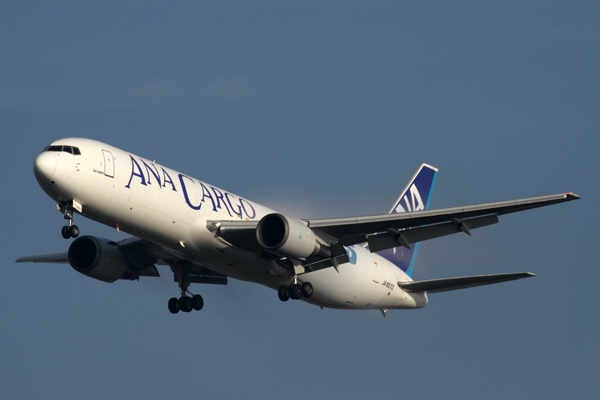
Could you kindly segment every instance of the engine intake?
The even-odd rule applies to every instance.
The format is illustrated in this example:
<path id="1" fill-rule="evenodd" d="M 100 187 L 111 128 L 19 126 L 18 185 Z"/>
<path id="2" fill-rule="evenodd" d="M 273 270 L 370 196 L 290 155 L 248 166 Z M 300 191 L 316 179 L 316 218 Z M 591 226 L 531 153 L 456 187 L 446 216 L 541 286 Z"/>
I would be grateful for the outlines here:
<path id="1" fill-rule="evenodd" d="M 306 258 L 318 254 L 321 250 L 321 246 L 312 230 L 305 224 L 301 221 L 296 219 L 287 217 L 281 214 L 274 213 L 267 215 L 261 219 L 257 227 L 257 240 L 262 247 L 274 253 L 291 258 Z"/>
<path id="2" fill-rule="evenodd" d="M 68 250 L 68 260 L 70 265 L 77 271 L 85 275 L 102 281 L 111 283 L 119 279 L 128 279 L 132 280 L 138 277 L 130 268 L 127 260 L 115 243 L 104 239 L 91 236 L 82 236 L 73 241 Z"/>

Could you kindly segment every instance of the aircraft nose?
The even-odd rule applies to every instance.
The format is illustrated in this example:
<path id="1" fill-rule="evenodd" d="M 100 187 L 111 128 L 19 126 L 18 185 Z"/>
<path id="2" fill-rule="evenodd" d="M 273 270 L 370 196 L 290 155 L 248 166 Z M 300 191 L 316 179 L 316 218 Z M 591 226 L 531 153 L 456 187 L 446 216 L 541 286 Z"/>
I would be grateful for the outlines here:
<path id="1" fill-rule="evenodd" d="M 41 152 L 36 158 L 34 162 L 34 170 L 35 176 L 39 179 L 49 180 L 53 176 L 56 169 L 56 160 L 55 155 L 51 152 Z"/>

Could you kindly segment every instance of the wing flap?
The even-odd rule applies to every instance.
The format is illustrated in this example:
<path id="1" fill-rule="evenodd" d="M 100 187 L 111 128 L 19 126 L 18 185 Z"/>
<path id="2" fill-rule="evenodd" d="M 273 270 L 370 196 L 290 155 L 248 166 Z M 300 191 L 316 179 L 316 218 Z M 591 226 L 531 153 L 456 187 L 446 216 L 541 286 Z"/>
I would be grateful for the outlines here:
<path id="1" fill-rule="evenodd" d="M 399 231 L 391 231 L 387 233 L 369 236 L 368 239 L 369 249 L 373 252 L 389 249 L 402 245 L 409 248 L 409 244 L 415 243 L 456 233 L 464 232 L 470 235 L 470 230 L 498 223 L 498 215 L 491 215 L 463 220 L 456 219 L 455 221 Z"/>
<path id="2" fill-rule="evenodd" d="M 398 282 L 398 286 L 407 292 L 422 292 L 435 293 L 463 289 L 480 286 L 504 282 L 526 278 L 535 277 L 535 274 L 527 272 L 511 273 L 487 275 L 447 278 L 428 280 L 405 282 Z"/>
<path id="3" fill-rule="evenodd" d="M 211 231 L 214 231 L 220 237 L 232 245 L 248 251 L 259 253 L 264 250 L 258 242 L 256 235 L 256 229 L 259 221 L 225 221 L 207 221 L 207 225 Z"/>

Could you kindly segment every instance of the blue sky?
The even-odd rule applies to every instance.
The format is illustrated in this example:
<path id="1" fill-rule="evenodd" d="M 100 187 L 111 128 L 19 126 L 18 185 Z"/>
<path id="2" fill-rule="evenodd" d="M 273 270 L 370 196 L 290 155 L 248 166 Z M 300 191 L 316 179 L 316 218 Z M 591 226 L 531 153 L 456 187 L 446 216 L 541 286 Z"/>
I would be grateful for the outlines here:
<path id="1" fill-rule="evenodd" d="M 172 398 L 180 396 L 215 398 L 364 398 L 380 397 L 461 398 L 598 398 L 600 272 L 597 264 L 600 97 L 600 6 L 595 2 L 265 2 L 5 2 L 0 4 L 0 128 L 5 150 L 2 159 L 2 276 L 0 283 L 0 389 L 4 398 Z M 272 289 L 232 280 L 227 287 L 195 286 L 207 303 L 203 312 L 172 316 L 165 303 L 179 291 L 166 269 L 162 278 L 107 284 L 80 275 L 68 266 L 14 264 L 19 256 L 66 251 L 68 244 L 59 234 L 63 219 L 32 177 L 32 161 L 44 146 L 62 137 L 90 137 L 120 147 L 296 217 L 307 218 L 385 213 L 420 163 L 426 162 L 440 169 L 430 206 L 436 208 L 574 191 L 584 197 L 580 201 L 502 217 L 499 224 L 476 231 L 472 237 L 457 235 L 422 243 L 413 278 L 418 279 L 523 271 L 537 272 L 538 278 L 474 289 L 432 295 L 426 309 L 388 313 L 324 310 L 299 302 L 281 303 Z M 127 236 L 79 217 L 81 232 L 115 240 Z"/>

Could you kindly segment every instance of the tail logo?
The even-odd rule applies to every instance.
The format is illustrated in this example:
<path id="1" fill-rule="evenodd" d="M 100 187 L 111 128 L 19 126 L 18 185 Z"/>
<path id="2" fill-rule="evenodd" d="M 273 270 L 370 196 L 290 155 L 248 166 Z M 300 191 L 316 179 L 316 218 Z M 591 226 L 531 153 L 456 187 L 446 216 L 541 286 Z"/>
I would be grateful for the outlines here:
<path id="1" fill-rule="evenodd" d="M 425 205 L 419 193 L 415 184 L 413 183 L 410 188 L 408 193 L 403 196 L 394 209 L 393 213 L 409 212 L 416 211 L 420 211 L 425 210 Z M 406 210 L 402 205 L 403 202 L 406 208 Z"/>
<path id="2" fill-rule="evenodd" d="M 426 210 L 429 206 L 429 202 L 438 170 L 430 165 L 422 164 L 401 193 L 397 200 L 392 206 L 390 214 L 395 213 L 418 212 Z M 385 258 L 397 266 L 411 277 L 417 252 L 418 252 L 419 243 L 415 243 L 410 250 L 403 247 L 394 248 L 381 251 L 380 254 Z"/>

